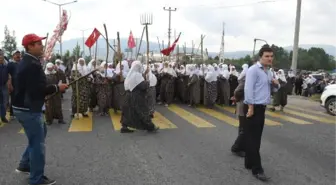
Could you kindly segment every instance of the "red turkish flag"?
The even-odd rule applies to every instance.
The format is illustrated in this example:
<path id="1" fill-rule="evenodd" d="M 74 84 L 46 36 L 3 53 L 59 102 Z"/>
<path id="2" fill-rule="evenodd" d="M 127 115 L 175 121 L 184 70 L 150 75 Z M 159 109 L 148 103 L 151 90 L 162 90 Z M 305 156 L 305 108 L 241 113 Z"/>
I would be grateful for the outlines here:
<path id="1" fill-rule="evenodd" d="M 174 51 L 176 45 L 180 37 L 181 33 L 180 33 L 178 37 L 171 46 L 165 49 L 161 50 L 161 53 L 166 56 L 169 56 L 172 51 Z"/>
<path id="2" fill-rule="evenodd" d="M 101 34 L 96 28 L 95 28 L 91 34 L 88 38 L 85 43 L 86 46 L 90 48 L 95 44 Z"/>
<path id="3" fill-rule="evenodd" d="M 128 48 L 132 48 L 136 47 L 136 42 L 135 44 L 134 38 L 131 30 L 130 33 L 128 40 Z"/>

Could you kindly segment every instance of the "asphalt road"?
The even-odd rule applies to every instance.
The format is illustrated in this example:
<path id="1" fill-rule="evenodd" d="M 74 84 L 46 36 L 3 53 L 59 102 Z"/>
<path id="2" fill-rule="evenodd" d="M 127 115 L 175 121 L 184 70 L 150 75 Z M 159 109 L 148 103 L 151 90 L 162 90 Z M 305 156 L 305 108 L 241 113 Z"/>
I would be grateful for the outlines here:
<path id="1" fill-rule="evenodd" d="M 231 154 L 230 148 L 237 134 L 236 122 L 230 108 L 223 109 L 216 107 L 216 111 L 204 109 L 197 110 L 181 105 L 175 105 L 169 109 L 157 105 L 156 123 L 165 128 L 154 134 L 139 131 L 131 134 L 119 134 L 117 126 L 110 117 L 101 117 L 94 115 L 92 121 L 81 120 L 84 126 L 80 127 L 77 123 L 62 125 L 54 124 L 48 127 L 46 176 L 56 179 L 59 185 L 221 185 L 245 185 L 264 184 L 253 177 L 243 166 L 243 159 Z M 291 108 L 286 109 L 286 113 L 271 113 L 267 115 L 268 120 L 264 130 L 261 151 L 263 164 L 266 174 L 272 178 L 268 184 L 281 185 L 335 185 L 335 118 L 325 114 L 317 103 L 291 97 L 289 103 Z M 0 185 L 19 185 L 28 183 L 27 175 L 15 174 L 14 170 L 27 143 L 25 135 L 19 132 L 21 127 L 16 121 L 0 126 Z M 65 116 L 70 123 L 69 111 L 70 106 L 66 96 L 63 107 Z"/>

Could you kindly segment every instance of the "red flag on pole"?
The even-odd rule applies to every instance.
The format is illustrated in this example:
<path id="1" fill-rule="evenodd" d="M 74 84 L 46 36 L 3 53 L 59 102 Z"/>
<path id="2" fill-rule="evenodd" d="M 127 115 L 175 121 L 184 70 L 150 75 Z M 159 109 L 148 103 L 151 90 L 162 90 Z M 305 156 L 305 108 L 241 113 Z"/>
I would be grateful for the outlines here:
<path id="1" fill-rule="evenodd" d="M 136 42 L 135 44 L 134 38 L 131 30 L 130 33 L 128 40 L 128 48 L 132 48 L 136 47 Z"/>
<path id="2" fill-rule="evenodd" d="M 95 44 L 101 34 L 96 28 L 95 28 L 91 34 L 88 38 L 85 43 L 86 46 L 90 48 Z"/>
<path id="3" fill-rule="evenodd" d="M 162 54 L 166 56 L 169 56 L 172 51 L 174 51 L 176 45 L 180 37 L 181 33 L 180 33 L 178 37 L 171 46 L 162 50 L 161 51 Z"/>

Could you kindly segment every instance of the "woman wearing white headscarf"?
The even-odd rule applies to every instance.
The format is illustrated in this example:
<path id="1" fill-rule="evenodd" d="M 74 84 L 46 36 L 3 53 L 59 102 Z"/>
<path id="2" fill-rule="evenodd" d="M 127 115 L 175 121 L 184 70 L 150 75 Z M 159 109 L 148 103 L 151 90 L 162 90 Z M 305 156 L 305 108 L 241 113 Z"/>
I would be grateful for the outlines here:
<path id="1" fill-rule="evenodd" d="M 177 82 L 176 81 L 177 85 L 175 90 L 177 95 L 179 99 L 182 103 L 187 103 L 189 99 L 188 90 L 187 88 L 189 76 L 189 69 L 191 65 L 192 64 L 187 64 L 185 65 L 180 65 L 178 70 L 177 71 L 177 75 L 178 77 L 176 78 Z"/>
<path id="2" fill-rule="evenodd" d="M 49 99 L 50 95 L 45 98 L 49 98 L 48 101 L 45 102 L 45 116 L 46 122 L 49 126 L 50 125 L 52 124 L 54 119 L 57 119 L 59 124 L 63 124 L 65 123 L 63 119 L 62 108 L 62 106 L 61 93 L 57 93 L 57 94 L 50 98 Z M 59 75 L 58 75 L 56 70 L 57 70 L 56 66 L 50 62 L 46 64 L 45 72 L 47 84 L 58 84 L 60 80 L 61 80 Z"/>
<path id="3" fill-rule="evenodd" d="M 148 103 L 147 96 L 148 90 L 150 86 L 150 81 L 146 81 L 144 77 L 149 73 L 149 67 L 143 75 L 144 69 L 140 61 L 134 61 L 128 74 L 125 80 L 124 87 L 126 91 L 125 101 L 123 105 L 122 110 L 121 125 L 122 123 L 121 133 L 129 133 L 133 131 L 127 128 L 129 127 L 134 128 L 140 130 L 146 130 L 152 132 L 158 129 L 153 123 L 151 119 L 150 113 L 150 109 Z"/>
<path id="4" fill-rule="evenodd" d="M 230 98 L 234 96 L 234 91 L 238 85 L 238 77 L 239 75 L 237 71 L 236 70 L 234 65 L 230 65 L 230 76 L 229 80 L 230 88 Z M 230 100 L 230 104 L 233 105 L 235 104 L 234 101 Z"/>
<path id="5" fill-rule="evenodd" d="M 219 74 L 218 79 L 219 83 L 218 90 L 218 103 L 221 105 L 229 105 L 230 103 L 230 88 L 229 81 L 230 73 L 228 69 L 228 65 L 226 64 L 221 64 L 219 70 Z"/>
<path id="6" fill-rule="evenodd" d="M 112 79 L 113 83 L 112 88 L 112 106 L 114 110 L 115 113 L 122 108 L 124 100 L 125 95 L 124 82 L 125 79 L 129 71 L 129 65 L 127 61 L 121 61 L 123 62 L 119 62 L 116 67 L 114 73 L 115 74 Z"/>
<path id="7" fill-rule="evenodd" d="M 269 109 L 272 111 L 275 111 L 275 107 L 280 106 L 280 110 L 283 111 L 284 108 L 287 104 L 287 91 L 286 86 L 287 82 L 284 71 L 281 68 L 277 73 L 275 77 L 279 81 L 280 85 L 280 87 L 277 92 L 274 93 L 273 98 L 273 107 Z"/>
<path id="8" fill-rule="evenodd" d="M 200 82 L 198 74 L 198 72 L 195 65 L 191 65 L 189 68 L 189 73 L 188 88 L 189 96 L 188 94 L 189 100 L 189 106 L 195 106 L 199 104 L 200 102 Z"/>
<path id="9" fill-rule="evenodd" d="M 99 108 L 98 113 L 102 116 L 108 115 L 109 108 L 110 102 L 110 87 L 108 83 L 109 80 L 112 80 L 113 74 L 114 73 L 109 73 L 107 69 L 107 64 L 104 60 L 99 67 L 99 71 L 94 74 L 94 82 L 96 87 L 97 99 L 97 104 Z"/>
<path id="10" fill-rule="evenodd" d="M 79 87 L 78 90 L 79 94 L 78 98 L 79 100 L 79 104 L 78 109 L 79 107 L 79 111 L 78 113 L 82 114 L 83 117 L 88 117 L 87 111 L 88 111 L 89 96 L 90 82 L 89 78 L 85 79 L 82 79 L 77 82 Z M 85 61 L 83 58 L 79 58 L 81 59 L 78 59 L 78 65 L 75 61 L 72 68 L 70 81 L 71 81 L 75 80 L 88 73 L 86 66 Z M 71 98 L 72 112 L 71 116 L 74 117 L 74 116 L 77 112 L 77 96 L 76 83 L 70 86 L 72 86 L 72 96 Z"/>
<path id="11" fill-rule="evenodd" d="M 163 69 L 161 71 L 160 76 L 161 80 L 160 91 L 160 104 L 162 104 L 163 103 L 166 107 L 172 102 L 174 98 L 175 86 L 175 80 L 177 77 L 177 75 L 173 68 L 166 62 L 165 61 Z"/>
<path id="12" fill-rule="evenodd" d="M 218 74 L 217 73 L 212 65 L 210 65 L 209 64 L 207 73 L 205 77 L 204 92 L 204 105 L 210 107 L 208 108 L 212 108 L 214 105 L 216 101 L 217 97 L 217 78 Z"/>
<path id="13" fill-rule="evenodd" d="M 293 90 L 295 82 L 295 76 L 294 72 L 290 70 L 289 72 L 288 70 L 288 75 L 286 79 L 287 81 L 286 87 L 287 93 L 288 95 L 292 95 L 293 94 Z"/>
<path id="14" fill-rule="evenodd" d="M 146 79 L 149 83 L 149 87 L 147 95 L 149 109 L 150 109 L 149 113 L 152 118 L 154 117 L 155 108 L 156 100 L 156 90 L 157 80 L 156 76 L 152 73 L 152 69 L 149 69 L 147 74 L 145 74 L 146 70 L 145 72 L 144 70 L 144 74 L 146 78 Z M 148 66 L 144 65 L 143 68 L 145 68 Z"/>

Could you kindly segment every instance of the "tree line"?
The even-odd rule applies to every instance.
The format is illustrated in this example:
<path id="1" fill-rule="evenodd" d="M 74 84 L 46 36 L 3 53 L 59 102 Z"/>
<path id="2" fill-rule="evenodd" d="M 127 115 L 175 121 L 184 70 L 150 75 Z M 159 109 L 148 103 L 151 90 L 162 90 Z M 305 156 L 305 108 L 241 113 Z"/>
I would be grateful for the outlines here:
<path id="1" fill-rule="evenodd" d="M 327 54 L 323 48 L 311 47 L 313 48 L 307 49 L 299 48 L 298 55 L 298 69 L 305 70 L 311 70 L 311 71 L 323 69 L 324 70 L 331 70 L 335 68 L 335 58 L 331 55 Z M 291 67 L 292 55 L 292 51 L 289 52 L 282 47 L 275 45 L 271 45 L 274 52 L 274 56 L 273 67 L 283 69 L 288 69 Z M 10 31 L 6 25 L 4 31 L 4 40 L 0 43 L 2 43 L 2 49 L 5 53 L 8 58 L 11 58 L 12 54 L 17 50 L 17 44 L 16 40 L 15 31 Z M 80 46 L 78 44 L 73 48 L 72 53 L 68 50 L 64 53 L 62 57 L 58 54 L 53 54 L 51 58 L 51 62 L 57 59 L 60 59 L 66 63 L 71 62 L 82 55 Z M 235 65 L 238 69 L 244 64 L 252 61 L 252 56 L 246 55 L 247 56 L 236 59 L 225 59 L 225 63 L 229 63 Z M 206 63 L 214 63 L 219 61 L 218 55 L 214 58 L 208 57 L 210 58 L 204 62 Z M 191 59 L 187 56 L 183 56 L 182 60 L 187 63 L 191 63 Z M 85 58 L 86 62 L 91 60 L 91 56 L 86 56 Z M 200 59 L 195 61 L 195 63 L 201 63 Z"/>

